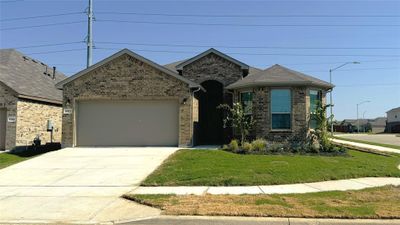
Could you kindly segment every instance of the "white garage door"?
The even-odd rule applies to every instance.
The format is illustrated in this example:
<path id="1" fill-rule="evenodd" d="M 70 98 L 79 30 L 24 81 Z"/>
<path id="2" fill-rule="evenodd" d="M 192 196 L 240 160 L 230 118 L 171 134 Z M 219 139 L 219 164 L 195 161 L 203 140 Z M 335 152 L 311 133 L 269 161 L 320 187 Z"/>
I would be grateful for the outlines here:
<path id="1" fill-rule="evenodd" d="M 171 101 L 161 100 L 159 101 L 136 101 L 132 102 L 126 101 L 82 101 L 78 103 L 76 120 L 77 142 L 78 146 L 178 146 L 179 108 L 178 101 Z"/>

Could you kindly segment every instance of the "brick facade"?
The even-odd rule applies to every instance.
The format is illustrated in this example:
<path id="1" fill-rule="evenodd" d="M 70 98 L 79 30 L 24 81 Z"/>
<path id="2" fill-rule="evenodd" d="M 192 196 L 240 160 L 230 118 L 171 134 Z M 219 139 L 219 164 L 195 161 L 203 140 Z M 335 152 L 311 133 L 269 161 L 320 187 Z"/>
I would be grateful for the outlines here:
<path id="1" fill-rule="evenodd" d="M 229 61 L 213 53 L 207 55 L 183 67 L 182 76 L 199 84 L 205 81 L 210 80 L 215 80 L 223 84 L 224 87 L 242 78 L 243 72 L 240 66 Z"/>
<path id="2" fill-rule="evenodd" d="M 192 106 L 192 98 L 188 84 L 145 63 L 127 54 L 124 54 L 116 58 L 64 85 L 63 90 L 64 108 L 69 108 L 73 110 L 73 114 L 67 114 L 63 115 L 63 123 L 62 142 L 64 147 L 74 146 L 74 117 L 76 104 L 80 100 L 111 100 L 115 99 L 122 100 L 148 100 L 177 99 L 181 103 L 179 110 L 180 114 L 179 119 L 179 146 L 190 146 L 192 138 L 192 115 L 193 111 Z M 185 99 L 185 104 L 182 103 Z"/>
<path id="3" fill-rule="evenodd" d="M 9 88 L 1 83 L 0 84 L 0 108 L 6 109 L 7 110 L 6 115 L 8 117 L 17 115 L 17 104 L 18 100 L 17 95 L 14 91 Z M 15 147 L 16 133 L 16 122 L 6 122 L 6 132 L 5 145 L 5 149 L 11 149 Z"/>
<path id="4" fill-rule="evenodd" d="M 7 110 L 7 117 L 16 117 L 16 122 L 6 122 L 6 140 L 5 149 L 12 149 L 16 147 L 32 145 L 34 138 L 39 135 L 43 144 L 50 141 L 50 134 L 47 130 L 47 120 L 52 120 L 55 130 L 53 138 L 54 142 L 61 142 L 61 120 L 62 106 L 43 102 L 22 99 L 17 97 L 18 96 L 15 92 L 4 85 L 0 83 L 0 108 Z"/>
<path id="5" fill-rule="evenodd" d="M 275 87 L 280 88 L 290 89 L 292 96 L 291 129 L 286 131 L 275 131 L 271 129 L 271 113 L 270 104 L 271 100 L 270 93 L 274 87 L 256 87 L 258 88 L 246 89 L 246 91 L 253 91 L 253 117 L 255 121 L 254 129 L 252 133 L 254 137 L 260 138 L 264 138 L 271 141 L 281 141 L 290 136 L 296 134 L 300 134 L 303 129 L 309 127 L 310 112 L 309 87 Z M 323 92 L 322 101 L 325 105 L 325 92 Z M 237 90 L 235 93 L 236 99 L 241 90 Z"/>

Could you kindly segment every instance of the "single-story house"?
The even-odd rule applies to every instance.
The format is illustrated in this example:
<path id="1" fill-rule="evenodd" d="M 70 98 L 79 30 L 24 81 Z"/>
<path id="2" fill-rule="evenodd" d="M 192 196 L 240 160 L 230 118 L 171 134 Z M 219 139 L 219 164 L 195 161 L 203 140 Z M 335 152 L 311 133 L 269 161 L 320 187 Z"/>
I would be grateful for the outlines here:
<path id="1" fill-rule="evenodd" d="M 23 147 L 32 145 L 34 139 L 37 135 L 41 139 L 42 143 L 51 142 L 61 142 L 61 136 L 62 98 L 62 92 L 55 87 L 54 85 L 67 77 L 53 68 L 37 60 L 28 57 L 13 49 L 0 49 L 0 150 L 9 149 L 13 149 L 16 147 Z M 52 125 L 53 127 L 53 138 L 47 128 Z"/>
<path id="2" fill-rule="evenodd" d="M 279 140 L 313 127 L 315 123 L 312 117 L 318 99 L 324 102 L 326 92 L 334 88 L 331 84 L 313 77 L 294 71 L 279 65 L 275 65 L 264 70 L 254 68 L 214 49 L 210 49 L 189 59 L 162 66 L 127 49 L 123 50 L 58 83 L 57 87 L 63 90 L 63 108 L 64 106 L 62 140 L 63 146 L 173 146 L 188 146 L 226 143 L 234 135 L 232 130 L 223 126 L 223 112 L 216 107 L 223 103 L 242 102 L 247 113 L 253 115 L 256 122 L 253 134 L 257 137 Z"/>
<path id="3" fill-rule="evenodd" d="M 398 108 L 394 108 L 386 112 L 387 114 L 387 122 L 385 130 L 385 132 L 392 133 L 400 133 L 400 107 L 396 107 Z"/>
<path id="4" fill-rule="evenodd" d="M 386 117 L 378 117 L 374 119 L 346 119 L 340 122 L 336 122 L 334 125 L 334 131 L 337 132 L 343 132 L 348 133 L 357 132 L 357 128 L 359 125 L 360 129 L 360 132 L 365 132 L 380 133 L 384 132 L 386 124 Z"/>

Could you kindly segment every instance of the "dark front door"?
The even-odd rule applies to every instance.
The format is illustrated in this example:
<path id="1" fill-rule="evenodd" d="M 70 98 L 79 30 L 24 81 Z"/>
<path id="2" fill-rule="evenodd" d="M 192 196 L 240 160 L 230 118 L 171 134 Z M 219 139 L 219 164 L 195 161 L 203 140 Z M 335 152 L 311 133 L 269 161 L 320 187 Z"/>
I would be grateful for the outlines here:
<path id="1" fill-rule="evenodd" d="M 210 144 L 223 144 L 223 122 L 222 111 L 216 107 L 223 103 L 223 85 L 219 82 L 210 80 L 212 81 L 206 81 L 201 84 L 207 92 L 202 92 L 199 97 L 199 125 L 200 131 L 199 140 L 199 144 L 205 145 Z"/>

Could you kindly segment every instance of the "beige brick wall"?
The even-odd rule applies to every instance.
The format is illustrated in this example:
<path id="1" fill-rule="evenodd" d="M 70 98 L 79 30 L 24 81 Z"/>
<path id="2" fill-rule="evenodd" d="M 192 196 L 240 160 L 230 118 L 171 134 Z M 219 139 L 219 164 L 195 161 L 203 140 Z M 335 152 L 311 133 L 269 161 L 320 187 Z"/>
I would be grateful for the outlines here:
<path id="1" fill-rule="evenodd" d="M 17 104 L 17 112 L 16 135 L 16 146 L 23 146 L 32 145 L 34 138 L 39 135 L 43 145 L 44 143 L 51 142 L 51 138 L 50 132 L 47 132 L 47 121 L 52 120 L 54 129 L 53 136 L 53 142 L 61 142 L 61 137 L 62 125 L 61 121 L 62 113 L 62 107 L 57 105 L 31 101 L 29 100 L 20 99 Z"/>
<path id="2" fill-rule="evenodd" d="M 6 109 L 7 111 L 7 117 L 12 116 L 17 116 L 17 100 L 18 102 L 17 94 L 6 86 L 1 83 L 0 84 L 0 108 Z M 5 149 L 11 149 L 15 147 L 16 133 L 16 122 L 6 122 L 6 134 Z"/>
<path id="3" fill-rule="evenodd" d="M 186 100 L 185 104 L 180 104 L 179 133 L 179 146 L 187 146 L 191 145 L 192 135 L 192 97 L 190 93 L 189 85 L 157 69 L 126 54 L 121 56 L 105 64 L 74 80 L 67 84 L 63 88 L 64 98 L 63 106 L 73 109 L 73 114 L 63 115 L 63 122 L 62 143 L 65 147 L 74 145 L 74 122 L 75 106 L 79 100 L 101 99 L 106 100 L 111 100 L 116 99 L 120 100 L 161 99 L 177 99 L 182 103 L 185 98 Z M 66 104 L 69 100 L 69 105 Z"/>

